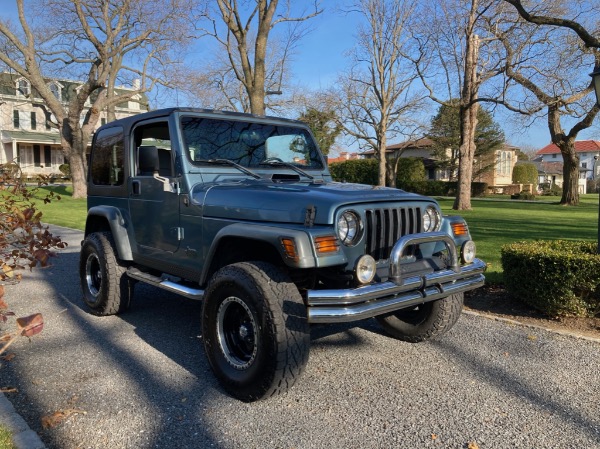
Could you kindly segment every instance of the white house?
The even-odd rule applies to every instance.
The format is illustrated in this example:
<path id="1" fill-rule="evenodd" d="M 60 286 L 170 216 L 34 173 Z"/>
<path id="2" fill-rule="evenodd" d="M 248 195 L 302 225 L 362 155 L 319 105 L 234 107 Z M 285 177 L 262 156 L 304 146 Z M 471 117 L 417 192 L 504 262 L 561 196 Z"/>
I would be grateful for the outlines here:
<path id="1" fill-rule="evenodd" d="M 60 174 L 59 166 L 66 162 L 62 149 L 60 136 L 56 127 L 52 125 L 52 116 L 48 116 L 42 106 L 43 101 L 26 79 L 15 74 L 3 72 L 0 76 L 0 164 L 11 162 L 17 162 L 25 176 L 32 177 L 41 174 L 47 175 Z M 46 79 L 51 92 L 66 106 L 68 102 L 77 92 L 81 87 L 81 82 L 53 79 Z M 139 95 L 132 100 L 121 103 L 115 108 L 115 115 L 120 118 L 147 111 L 147 102 L 145 96 Z M 106 123 L 106 112 L 102 112 L 99 126 Z M 118 88 L 115 93 L 121 92 L 129 89 L 123 88 Z"/>
<path id="2" fill-rule="evenodd" d="M 587 180 L 592 179 L 597 179 L 600 175 L 600 141 L 590 140 L 575 141 L 575 150 L 580 159 L 580 177 L 578 183 L 578 189 L 580 194 L 587 194 Z M 559 148 L 554 144 L 549 144 L 536 152 L 536 161 L 542 163 L 538 166 L 544 170 L 543 174 L 540 168 L 538 169 L 540 177 L 544 177 L 545 182 L 550 182 L 562 187 L 563 180 L 562 171 L 563 158 Z M 556 167 L 560 168 L 557 173 Z M 550 165 L 554 170 L 549 169 Z"/>

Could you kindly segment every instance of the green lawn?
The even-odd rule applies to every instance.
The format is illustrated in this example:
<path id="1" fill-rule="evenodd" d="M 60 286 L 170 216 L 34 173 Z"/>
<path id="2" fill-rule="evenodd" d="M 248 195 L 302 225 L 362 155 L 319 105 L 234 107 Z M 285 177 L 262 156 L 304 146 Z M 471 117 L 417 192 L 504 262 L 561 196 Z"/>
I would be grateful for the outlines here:
<path id="1" fill-rule="evenodd" d="M 489 264 L 487 275 L 488 281 L 501 282 L 500 249 L 502 245 L 516 241 L 541 239 L 546 240 L 564 239 L 575 240 L 596 240 L 598 233 L 598 195 L 582 195 L 579 207 L 566 207 L 558 205 L 559 197 L 543 197 L 533 202 L 524 202 L 501 198 L 472 199 L 473 210 L 457 212 L 451 209 L 453 200 L 445 198 L 438 199 L 444 213 L 451 215 L 462 215 L 467 221 L 472 235 L 477 245 L 479 257 Z M 86 208 L 86 200 L 72 200 L 71 195 L 72 191 L 71 187 L 44 187 L 60 195 L 63 199 L 44 205 L 41 201 L 39 206 L 43 213 L 43 218 L 45 222 L 82 230 L 85 226 Z"/>
<path id="2" fill-rule="evenodd" d="M 39 189 L 36 197 L 41 198 L 45 197 L 47 191 L 51 191 L 60 196 L 62 200 L 58 201 L 54 200 L 49 204 L 45 204 L 41 201 L 36 204 L 43 213 L 42 221 L 53 224 L 75 229 L 84 230 L 87 211 L 87 203 L 86 199 L 72 199 L 72 186 L 47 186 Z"/>
<path id="3" fill-rule="evenodd" d="M 438 199 L 444 213 L 460 215 L 467 220 L 471 234 L 477 245 L 479 257 L 489 264 L 486 276 L 491 282 L 501 282 L 500 248 L 505 244 L 517 241 L 530 240 L 555 240 L 559 239 L 578 240 L 597 240 L 598 230 L 598 195 L 583 195 L 580 200 L 580 205 L 576 207 L 565 207 L 558 204 L 560 197 L 543 197 L 533 202 L 524 202 L 512 200 L 501 200 L 490 198 L 472 200 L 472 210 L 459 212 L 451 210 L 453 199 Z"/>

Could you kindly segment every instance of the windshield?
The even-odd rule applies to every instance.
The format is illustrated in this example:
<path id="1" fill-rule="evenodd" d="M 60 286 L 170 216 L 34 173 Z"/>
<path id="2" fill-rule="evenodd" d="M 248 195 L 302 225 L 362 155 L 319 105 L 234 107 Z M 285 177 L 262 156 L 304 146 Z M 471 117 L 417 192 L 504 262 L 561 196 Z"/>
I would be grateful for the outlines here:
<path id="1" fill-rule="evenodd" d="M 322 161 L 311 135 L 304 129 L 290 126 L 186 116 L 181 121 L 184 145 L 191 161 L 196 165 L 200 165 L 206 161 L 218 159 L 227 159 L 245 167 L 265 168 L 264 161 L 275 158 L 283 162 L 289 163 L 302 168 L 323 169 Z"/>

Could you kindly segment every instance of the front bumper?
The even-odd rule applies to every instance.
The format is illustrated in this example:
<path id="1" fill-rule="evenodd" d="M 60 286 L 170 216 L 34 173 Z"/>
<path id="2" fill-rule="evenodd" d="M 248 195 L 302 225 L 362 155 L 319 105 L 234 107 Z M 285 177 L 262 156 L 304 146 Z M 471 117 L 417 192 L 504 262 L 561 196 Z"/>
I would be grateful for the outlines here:
<path id="1" fill-rule="evenodd" d="M 486 267 L 485 263 L 478 258 L 468 265 L 459 266 L 458 256 L 454 242 L 446 233 L 429 233 L 404 236 L 395 244 L 390 257 L 390 276 L 388 281 L 351 289 L 311 290 L 307 291 L 308 319 L 311 324 L 349 322 L 385 314 L 477 288 L 483 285 L 485 280 L 483 273 Z M 404 249 L 410 246 L 426 243 L 443 243 L 447 248 L 450 261 L 448 268 L 423 275 L 402 277 L 401 272 L 401 259 Z"/>

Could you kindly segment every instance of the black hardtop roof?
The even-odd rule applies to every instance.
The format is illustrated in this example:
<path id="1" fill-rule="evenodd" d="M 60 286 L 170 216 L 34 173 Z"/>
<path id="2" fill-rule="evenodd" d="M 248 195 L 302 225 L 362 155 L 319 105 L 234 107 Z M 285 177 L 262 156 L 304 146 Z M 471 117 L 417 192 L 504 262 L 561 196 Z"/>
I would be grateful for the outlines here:
<path id="1" fill-rule="evenodd" d="M 162 117 L 166 117 L 176 112 L 185 113 L 193 113 L 200 114 L 215 118 L 227 118 L 242 119 L 246 118 L 254 120 L 262 120 L 269 121 L 284 122 L 298 126 L 302 126 L 307 127 L 306 123 L 296 120 L 272 116 L 263 116 L 252 114 L 229 111 L 207 109 L 188 107 L 172 107 L 170 108 L 165 108 L 138 114 L 110 122 L 104 125 L 100 129 L 109 128 L 115 126 L 122 126 L 127 128 L 132 126 L 139 121 Z"/>

